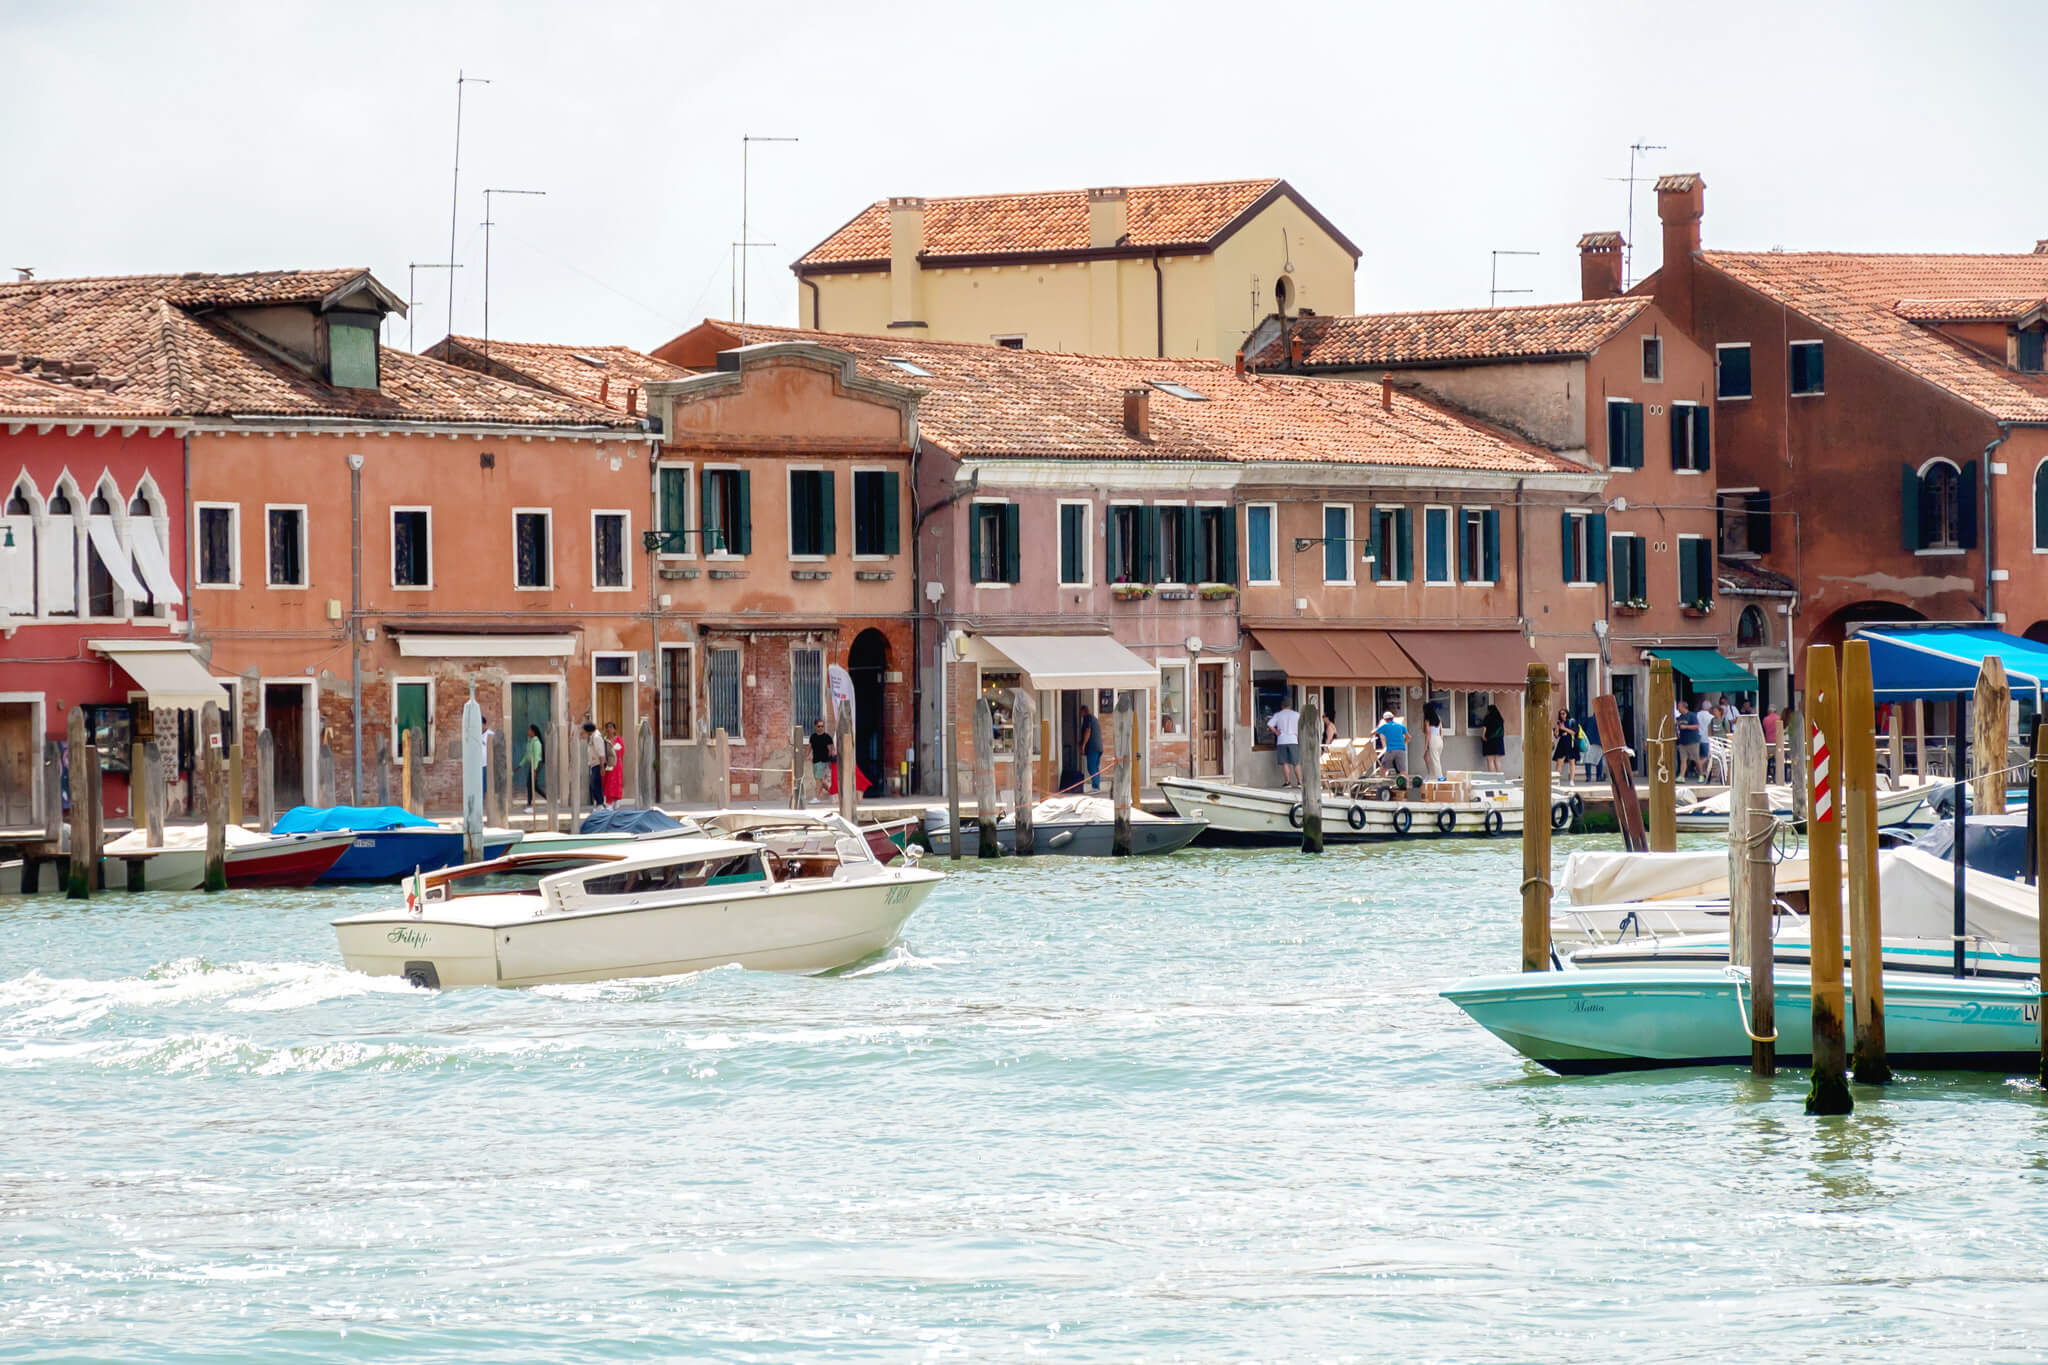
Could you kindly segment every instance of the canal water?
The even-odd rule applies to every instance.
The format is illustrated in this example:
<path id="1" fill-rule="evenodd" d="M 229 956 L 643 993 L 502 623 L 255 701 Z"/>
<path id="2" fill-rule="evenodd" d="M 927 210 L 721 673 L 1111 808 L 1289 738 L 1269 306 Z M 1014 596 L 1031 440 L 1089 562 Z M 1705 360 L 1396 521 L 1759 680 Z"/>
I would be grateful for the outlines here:
<path id="1" fill-rule="evenodd" d="M 392 890 L 0 902 L 0 1360 L 938 1359 L 1617 1360 L 2039 1358 L 2048 1311 L 2048 1105 L 2026 1084 L 1928 1077 L 1859 1095 L 1853 1118 L 1806 1119 L 1801 1076 L 1761 1084 L 1728 1069 L 1561 1081 L 1525 1064 L 1434 994 L 1448 980 L 1517 963 L 1516 846 L 1474 843 L 1298 853 L 1205 851 L 1127 862 L 1049 859 L 962 868 L 910 923 L 904 947 L 854 973 L 810 980 L 728 970 L 642 983 L 428 993 L 343 972 L 327 920 L 393 898 Z"/>

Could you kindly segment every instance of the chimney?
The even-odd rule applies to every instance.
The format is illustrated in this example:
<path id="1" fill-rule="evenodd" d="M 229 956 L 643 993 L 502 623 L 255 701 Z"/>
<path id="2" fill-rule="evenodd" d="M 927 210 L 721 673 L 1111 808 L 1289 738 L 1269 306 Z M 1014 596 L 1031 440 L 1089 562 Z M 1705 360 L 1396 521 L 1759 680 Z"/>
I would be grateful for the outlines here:
<path id="1" fill-rule="evenodd" d="M 609 405 L 609 375 L 605 375 L 601 377 L 600 391 L 598 397 L 599 405 Z"/>
<path id="2" fill-rule="evenodd" d="M 1235 374 L 1242 379 L 1246 372 L 1246 362 L 1244 349 L 1240 348 L 1235 352 Z"/>
<path id="3" fill-rule="evenodd" d="M 2037 239 L 2034 249 L 2034 254 L 2039 254 L 2048 255 L 2048 238 Z"/>
<path id="4" fill-rule="evenodd" d="M 1690 334 L 1694 328 L 1694 268 L 1696 255 L 1701 250 L 1704 181 L 1696 172 L 1661 176 L 1656 183 L 1659 216 L 1663 225 L 1663 256 L 1656 292 L 1658 304 L 1680 329 Z"/>
<path id="5" fill-rule="evenodd" d="M 1089 246 L 1094 249 L 1118 246 L 1128 234 L 1127 205 L 1127 190 L 1120 187 L 1090 188 L 1086 191 L 1089 223 Z"/>
<path id="6" fill-rule="evenodd" d="M 1383 410 L 1391 411 L 1394 386 L 1391 372 L 1384 372 L 1382 376 L 1382 386 L 1381 399 Z"/>
<path id="7" fill-rule="evenodd" d="M 890 273 L 891 328 L 909 328 L 914 336 L 924 334 L 921 255 L 925 246 L 925 200 L 915 195 L 888 199 L 891 256 Z"/>
<path id="8" fill-rule="evenodd" d="M 1289 346 L 1290 368 L 1298 370 L 1303 366 L 1303 341 L 1301 335 L 1297 332 L 1289 334 Z"/>
<path id="9" fill-rule="evenodd" d="M 1149 386 L 1138 386 L 1124 389 L 1123 394 L 1124 427 L 1128 435 L 1135 439 L 1147 441 L 1151 440 L 1150 423 L 1150 400 L 1151 390 Z"/>
<path id="10" fill-rule="evenodd" d="M 1587 301 L 1617 297 L 1622 294 L 1622 249 L 1625 244 L 1620 233 L 1612 231 L 1587 232 L 1577 243 L 1580 255 L 1582 299 Z"/>

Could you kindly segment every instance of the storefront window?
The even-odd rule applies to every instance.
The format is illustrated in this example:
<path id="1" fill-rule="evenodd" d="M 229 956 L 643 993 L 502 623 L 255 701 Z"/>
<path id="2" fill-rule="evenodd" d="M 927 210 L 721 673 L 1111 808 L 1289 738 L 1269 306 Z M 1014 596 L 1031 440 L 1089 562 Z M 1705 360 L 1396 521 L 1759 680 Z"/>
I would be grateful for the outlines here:
<path id="1" fill-rule="evenodd" d="M 132 713 L 128 705 L 94 705 L 85 707 L 88 736 L 100 754 L 102 771 L 127 774 L 131 767 Z"/>
<path id="2" fill-rule="evenodd" d="M 1003 672 L 985 671 L 981 674 L 982 697 L 990 702 L 994 725 L 994 739 L 993 752 L 997 754 L 1009 754 L 1014 752 L 1014 713 L 1012 701 L 1013 690 L 1024 685 L 1021 673 L 1013 671 Z"/>
<path id="3" fill-rule="evenodd" d="M 1466 693 L 1465 726 L 1468 733 L 1478 733 L 1482 730 L 1487 710 L 1492 704 L 1492 693 L 1488 691 L 1472 691 Z"/>
<path id="4" fill-rule="evenodd" d="M 1185 665 L 1175 665 L 1160 668 L 1159 714 L 1158 729 L 1161 734 L 1181 734 L 1187 729 L 1186 684 L 1187 673 Z"/>
<path id="5" fill-rule="evenodd" d="M 1279 672 L 1263 672 L 1254 675 L 1254 749 L 1269 749 L 1275 747 L 1275 739 L 1269 718 L 1288 704 L 1293 689 L 1287 683 L 1286 674 Z"/>

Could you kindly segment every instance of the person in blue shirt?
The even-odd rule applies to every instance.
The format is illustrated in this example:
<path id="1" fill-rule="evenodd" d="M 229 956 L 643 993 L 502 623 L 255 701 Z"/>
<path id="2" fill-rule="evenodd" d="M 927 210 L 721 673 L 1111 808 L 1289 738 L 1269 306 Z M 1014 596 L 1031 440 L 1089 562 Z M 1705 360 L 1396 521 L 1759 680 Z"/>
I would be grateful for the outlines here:
<path id="1" fill-rule="evenodd" d="M 1381 765 L 1397 773 L 1406 773 L 1406 726 L 1389 711 L 1383 713 L 1380 724 L 1376 727 L 1374 733 L 1381 743 L 1382 749 L 1380 760 Z"/>

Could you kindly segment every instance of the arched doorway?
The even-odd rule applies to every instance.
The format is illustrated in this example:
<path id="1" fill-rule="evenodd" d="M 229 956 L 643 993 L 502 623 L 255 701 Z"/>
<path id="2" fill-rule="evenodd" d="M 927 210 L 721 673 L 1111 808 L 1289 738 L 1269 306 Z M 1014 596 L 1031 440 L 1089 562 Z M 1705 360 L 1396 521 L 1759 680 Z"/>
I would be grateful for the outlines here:
<path id="1" fill-rule="evenodd" d="M 2048 619 L 2033 622 L 2023 633 L 2024 638 L 2039 643 L 2048 643 Z"/>
<path id="2" fill-rule="evenodd" d="M 885 684 L 889 663 L 889 643 L 879 630 L 868 628 L 856 636 L 849 651 L 847 668 L 853 684 L 856 728 L 855 760 L 878 796 L 884 789 L 887 748 L 887 717 Z"/>
<path id="3" fill-rule="evenodd" d="M 1831 613 L 1815 626 L 1807 643 L 1835 646 L 1842 643 L 1850 634 L 1854 625 L 1866 622 L 1895 622 L 1927 620 L 1923 613 L 1909 606 L 1894 602 L 1867 600 L 1846 605 Z"/>

